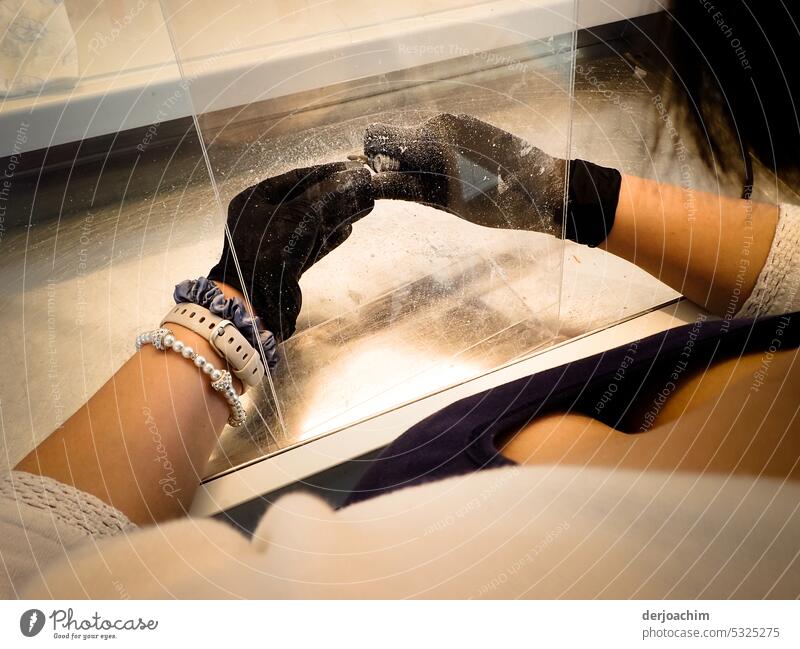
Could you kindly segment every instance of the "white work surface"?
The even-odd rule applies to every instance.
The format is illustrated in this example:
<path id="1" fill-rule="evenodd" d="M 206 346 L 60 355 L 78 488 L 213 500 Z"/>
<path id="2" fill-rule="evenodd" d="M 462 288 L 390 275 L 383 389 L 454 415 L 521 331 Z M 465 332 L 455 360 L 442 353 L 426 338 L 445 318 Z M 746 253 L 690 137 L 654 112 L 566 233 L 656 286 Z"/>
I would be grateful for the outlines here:
<path id="1" fill-rule="evenodd" d="M 387 445 L 415 423 L 458 400 L 510 381 L 623 345 L 634 340 L 694 321 L 702 309 L 683 299 L 620 323 L 565 342 L 462 384 L 318 439 L 289 449 L 214 479 L 201 486 L 189 513 L 196 516 L 211 515 L 303 479 Z"/>

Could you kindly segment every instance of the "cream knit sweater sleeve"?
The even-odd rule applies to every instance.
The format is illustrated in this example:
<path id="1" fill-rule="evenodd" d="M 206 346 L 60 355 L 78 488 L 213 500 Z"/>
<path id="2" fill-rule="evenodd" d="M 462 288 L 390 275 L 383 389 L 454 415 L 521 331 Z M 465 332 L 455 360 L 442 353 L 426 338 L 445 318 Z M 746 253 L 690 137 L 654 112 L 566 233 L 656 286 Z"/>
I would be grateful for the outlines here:
<path id="1" fill-rule="evenodd" d="M 73 546 L 107 538 L 136 528 L 120 511 L 89 494 L 49 478 L 17 471 L 0 475 L 0 598 L 7 599 L 18 596 L 19 584 L 28 580 L 50 563 L 65 557 Z"/>
<path id="2" fill-rule="evenodd" d="M 772 245 L 766 262 L 758 278 L 754 289 L 737 314 L 737 317 L 754 317 L 758 315 L 777 315 L 800 310 L 800 205 L 781 204 L 780 215 Z"/>

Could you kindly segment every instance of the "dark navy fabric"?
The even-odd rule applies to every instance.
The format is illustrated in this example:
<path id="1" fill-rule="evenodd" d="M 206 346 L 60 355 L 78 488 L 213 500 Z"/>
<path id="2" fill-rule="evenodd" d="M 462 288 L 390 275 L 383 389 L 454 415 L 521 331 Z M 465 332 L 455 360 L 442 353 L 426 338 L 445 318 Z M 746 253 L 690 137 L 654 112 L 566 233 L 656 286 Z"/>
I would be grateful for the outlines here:
<path id="1" fill-rule="evenodd" d="M 618 429 L 638 395 L 655 388 L 668 394 L 678 386 L 682 378 L 717 361 L 756 351 L 765 352 L 763 366 L 767 372 L 769 356 L 779 350 L 800 347 L 800 313 L 758 319 L 714 320 L 699 318 L 696 322 L 660 333 L 624 346 L 508 383 L 455 402 L 412 427 L 386 448 L 372 463 L 350 496 L 347 505 L 401 488 L 485 469 L 515 465 L 500 454 L 495 444 L 498 435 L 520 429 L 538 415 L 553 411 L 570 411 L 588 415 Z"/>

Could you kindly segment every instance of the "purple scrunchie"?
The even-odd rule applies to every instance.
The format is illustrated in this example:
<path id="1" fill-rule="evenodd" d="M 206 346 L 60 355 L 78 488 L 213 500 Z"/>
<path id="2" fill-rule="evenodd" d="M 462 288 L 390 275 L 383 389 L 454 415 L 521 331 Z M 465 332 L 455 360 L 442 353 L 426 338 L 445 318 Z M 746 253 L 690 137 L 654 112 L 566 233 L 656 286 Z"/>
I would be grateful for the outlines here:
<path id="1" fill-rule="evenodd" d="M 240 332 L 256 350 L 260 350 L 259 340 L 266 356 L 265 363 L 270 370 L 274 369 L 278 362 L 276 341 L 273 333 L 263 328 L 259 318 L 251 316 L 247 310 L 243 301 L 239 297 L 226 298 L 215 283 L 205 277 L 200 277 L 195 280 L 185 280 L 176 285 L 173 296 L 176 303 L 193 303 L 205 308 L 224 319 L 230 320 Z"/>

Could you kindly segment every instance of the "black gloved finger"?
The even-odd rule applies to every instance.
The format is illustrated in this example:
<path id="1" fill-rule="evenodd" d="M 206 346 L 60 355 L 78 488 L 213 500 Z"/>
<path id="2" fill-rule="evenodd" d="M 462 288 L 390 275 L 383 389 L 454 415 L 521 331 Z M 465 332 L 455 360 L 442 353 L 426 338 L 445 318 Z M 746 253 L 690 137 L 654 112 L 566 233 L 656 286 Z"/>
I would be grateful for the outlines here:
<path id="1" fill-rule="evenodd" d="M 359 164 L 357 168 L 339 172 L 310 188 L 303 195 L 303 200 L 307 203 L 309 211 L 319 219 L 320 225 L 319 235 L 303 266 L 304 271 L 314 263 L 343 243 L 352 232 L 352 224 L 370 213 L 374 206 L 374 199 L 370 172 Z"/>
<path id="2" fill-rule="evenodd" d="M 321 217 L 323 229 L 330 231 L 337 229 L 342 223 L 353 223 L 370 213 L 374 206 L 374 196 L 370 172 L 360 164 L 357 168 L 337 172 L 310 188 L 303 194 L 303 198 L 310 202 L 311 208 Z"/>
<path id="3" fill-rule="evenodd" d="M 382 156 L 392 168 L 376 169 L 376 171 L 413 171 L 435 173 L 445 173 L 448 157 L 442 141 L 436 138 L 433 132 L 420 127 L 400 127 L 377 123 L 367 127 L 364 137 L 364 152 L 375 169 L 376 156 Z"/>
<path id="4" fill-rule="evenodd" d="M 309 267 L 317 262 L 337 248 L 348 239 L 352 232 L 352 225 L 348 223 L 342 225 L 338 228 L 321 236 L 319 248 L 307 261 L 307 267 Z"/>
<path id="5" fill-rule="evenodd" d="M 485 187 L 484 178 L 497 178 L 505 167 L 510 175 L 518 166 L 516 162 L 520 152 L 533 149 L 518 138 L 504 131 L 470 116 L 443 113 L 432 118 L 417 127 L 407 128 L 376 124 L 369 127 L 365 135 L 365 153 L 373 162 L 380 155 L 382 164 L 395 168 L 379 173 L 373 180 L 377 197 L 421 202 L 452 211 L 458 207 L 459 202 Z M 417 176 L 412 179 L 392 174 L 393 170 Z"/>
<path id="6" fill-rule="evenodd" d="M 331 175 L 348 168 L 351 163 L 341 162 L 336 162 L 291 170 L 278 176 L 266 179 L 245 189 L 235 196 L 229 204 L 228 210 L 227 223 L 232 234 L 235 230 L 240 220 L 245 216 L 249 220 L 252 215 L 264 212 L 259 216 L 265 219 L 269 219 L 273 211 L 278 207 L 297 198 L 311 186 L 324 180 Z"/>
<path id="7" fill-rule="evenodd" d="M 331 175 L 348 169 L 350 163 L 344 162 L 335 162 L 290 170 L 280 175 L 262 181 L 253 187 L 256 191 L 256 195 L 275 204 L 292 200 L 298 197 L 314 185 L 323 181 Z"/>
<path id="8" fill-rule="evenodd" d="M 374 175 L 371 179 L 375 200 L 381 199 L 402 200 L 428 204 L 439 205 L 444 203 L 446 178 L 431 178 L 429 174 L 424 174 L 417 172 L 383 172 Z"/>
<path id="9" fill-rule="evenodd" d="M 365 132 L 364 153 L 372 162 L 379 154 L 388 166 L 396 165 L 395 169 L 384 170 L 438 172 L 453 171 L 454 156 L 458 154 L 466 156 L 482 166 L 515 170 L 522 160 L 541 152 L 524 140 L 504 130 L 469 115 L 444 113 L 435 116 L 418 126 L 408 128 L 379 124 L 370 125 Z"/>
<path id="10" fill-rule="evenodd" d="M 384 155 L 399 161 L 415 136 L 415 128 L 399 127 L 382 123 L 373 123 L 368 126 L 365 132 L 363 150 L 366 157 L 371 160 L 378 155 Z"/>
<path id="11" fill-rule="evenodd" d="M 430 137 L 447 145 L 482 166 L 489 168 L 512 170 L 517 169 L 522 161 L 531 155 L 535 155 L 541 151 L 513 134 L 467 114 L 454 115 L 446 113 L 434 116 L 421 127 Z"/>

